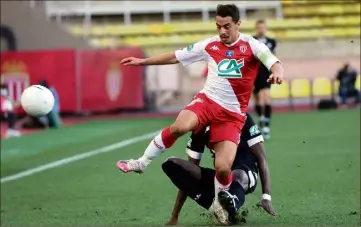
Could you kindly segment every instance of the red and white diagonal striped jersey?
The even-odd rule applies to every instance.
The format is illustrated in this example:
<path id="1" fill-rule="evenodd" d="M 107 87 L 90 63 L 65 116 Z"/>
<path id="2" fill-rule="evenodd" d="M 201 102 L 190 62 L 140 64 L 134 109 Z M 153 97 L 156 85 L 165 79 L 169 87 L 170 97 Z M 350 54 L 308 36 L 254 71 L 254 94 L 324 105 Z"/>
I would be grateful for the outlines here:
<path id="1" fill-rule="evenodd" d="M 279 61 L 277 57 L 273 55 L 267 46 L 252 37 L 252 36 L 240 33 L 237 41 L 230 45 L 227 45 L 221 42 L 219 36 L 209 38 L 189 46 L 181 50 L 177 50 L 175 53 L 177 60 L 184 66 L 188 65 L 194 62 L 201 61 L 206 61 L 208 65 L 208 76 L 204 87 L 200 92 L 206 94 L 206 96 L 226 109 L 230 111 L 245 115 L 252 92 L 254 83 L 256 78 L 260 63 L 263 63 L 269 70 L 273 64 Z"/>

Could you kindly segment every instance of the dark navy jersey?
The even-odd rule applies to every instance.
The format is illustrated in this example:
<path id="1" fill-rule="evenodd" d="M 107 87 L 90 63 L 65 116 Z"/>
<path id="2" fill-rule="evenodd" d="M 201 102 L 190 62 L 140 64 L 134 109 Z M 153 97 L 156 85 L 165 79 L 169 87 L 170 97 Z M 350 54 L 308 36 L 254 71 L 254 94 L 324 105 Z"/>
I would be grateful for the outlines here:
<path id="1" fill-rule="evenodd" d="M 275 54 L 276 47 L 277 45 L 276 40 L 268 37 L 263 38 L 259 38 L 255 36 L 254 37 L 254 38 L 263 43 L 268 47 L 273 54 Z M 261 63 L 259 70 L 259 75 L 261 74 L 268 77 L 270 74 L 269 69 L 268 71 L 267 67 L 262 64 Z"/>
<path id="2" fill-rule="evenodd" d="M 273 54 L 275 54 L 276 47 L 277 45 L 276 40 L 268 37 L 263 38 L 259 38 L 256 36 L 254 36 L 254 38 L 263 43 L 270 49 Z"/>
<path id="3" fill-rule="evenodd" d="M 251 116 L 247 112 L 247 117 L 246 122 L 242 129 L 240 139 L 240 143 L 239 143 L 236 155 L 234 162 L 232 166 L 232 170 L 235 169 L 241 169 L 245 165 L 254 170 L 258 173 L 258 169 L 257 167 L 255 158 L 250 151 L 250 147 L 258 143 L 263 141 L 263 138 L 261 132 L 258 127 L 254 122 Z M 209 131 L 209 127 L 206 127 L 198 132 L 197 134 L 192 133 L 187 145 L 187 152 L 189 156 L 195 159 L 201 159 L 201 157 L 204 152 L 204 148 L 208 145 L 209 141 Z"/>

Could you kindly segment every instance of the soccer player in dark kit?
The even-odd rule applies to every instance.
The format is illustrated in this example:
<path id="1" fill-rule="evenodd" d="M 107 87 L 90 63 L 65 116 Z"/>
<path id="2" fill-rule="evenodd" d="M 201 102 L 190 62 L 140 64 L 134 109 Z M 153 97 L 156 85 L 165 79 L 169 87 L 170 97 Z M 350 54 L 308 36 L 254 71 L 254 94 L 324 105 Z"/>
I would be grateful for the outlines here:
<path id="1" fill-rule="evenodd" d="M 271 85 L 268 80 L 271 74 L 267 68 L 262 65 L 260 65 L 257 77 L 255 81 L 254 90 L 253 90 L 255 105 L 255 110 L 259 117 L 261 130 L 265 139 L 270 139 L 270 123 L 272 111 L 270 91 Z M 273 54 L 275 54 L 276 44 L 277 46 L 276 40 L 266 36 L 267 30 L 267 26 L 265 20 L 258 20 L 255 26 L 256 34 L 254 38 L 265 44 L 269 48 Z"/>
<path id="2" fill-rule="evenodd" d="M 205 147 L 209 142 L 209 126 L 196 134 L 192 134 L 187 146 L 188 161 L 178 158 L 170 157 L 162 165 L 163 170 L 171 180 L 179 189 L 177 199 L 170 219 L 167 225 L 174 225 L 178 224 L 178 217 L 187 195 L 195 201 L 202 207 L 212 212 L 222 224 L 233 224 L 236 220 L 236 215 L 238 210 L 245 203 L 245 195 L 254 192 L 257 184 L 258 174 L 260 174 L 263 194 L 259 206 L 263 207 L 270 215 L 277 215 L 271 206 L 270 185 L 270 176 L 263 144 L 263 136 L 251 116 L 247 114 L 247 119 L 240 138 L 240 142 L 237 151 L 235 160 L 232 166 L 233 181 L 228 192 L 226 191 L 221 193 L 219 199 L 224 210 L 213 210 L 212 205 L 215 196 L 213 191 L 215 170 L 198 166 Z"/>

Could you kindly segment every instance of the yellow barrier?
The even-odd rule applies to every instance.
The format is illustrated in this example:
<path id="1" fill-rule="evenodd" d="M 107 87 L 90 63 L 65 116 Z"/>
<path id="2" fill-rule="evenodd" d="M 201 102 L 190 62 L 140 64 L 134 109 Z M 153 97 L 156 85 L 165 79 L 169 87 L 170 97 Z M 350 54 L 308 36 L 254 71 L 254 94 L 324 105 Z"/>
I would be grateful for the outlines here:
<path id="1" fill-rule="evenodd" d="M 204 33 L 213 33 L 216 31 L 214 22 L 209 22 L 205 23 L 201 22 L 196 22 L 180 23 L 174 22 L 176 23 L 164 24 L 136 24 L 131 26 L 108 24 L 94 24 L 88 31 L 84 29 L 82 25 L 68 25 L 67 27 L 72 34 L 81 35 L 89 34 L 93 36 L 107 35 L 112 36 L 154 35 L 167 34 L 174 34 L 194 32 L 199 34 Z M 268 26 L 271 31 L 284 30 L 289 31 L 289 29 L 301 29 L 305 30 L 315 28 L 321 28 L 325 26 L 330 26 L 342 28 L 346 26 L 354 26 L 355 28 L 359 28 L 360 24 L 359 16 L 339 16 L 323 18 L 314 17 L 312 18 L 302 18 L 278 20 L 268 20 Z M 246 33 L 249 32 L 253 32 L 255 20 L 242 21 L 241 27 L 241 31 Z"/>
<path id="2" fill-rule="evenodd" d="M 296 6 L 285 6 L 283 9 L 283 15 L 286 17 L 302 16 L 323 15 L 345 14 L 355 14 L 360 13 L 360 3 L 347 4 L 341 3 L 340 4 L 324 5 L 305 5 L 294 7 Z"/>
<path id="3" fill-rule="evenodd" d="M 190 44 L 215 35 L 215 33 L 204 33 L 202 34 L 195 34 L 163 35 L 136 36 L 131 36 L 122 38 L 121 40 L 124 45 L 139 46 L 147 47 L 154 46 L 175 46 L 179 45 L 182 46 Z M 277 40 L 282 40 L 286 39 L 289 40 L 310 39 L 324 37 L 330 38 L 343 37 L 360 37 L 360 28 L 340 28 L 338 29 L 321 29 L 315 30 L 311 29 L 307 30 L 299 30 L 280 32 L 274 33 Z"/>

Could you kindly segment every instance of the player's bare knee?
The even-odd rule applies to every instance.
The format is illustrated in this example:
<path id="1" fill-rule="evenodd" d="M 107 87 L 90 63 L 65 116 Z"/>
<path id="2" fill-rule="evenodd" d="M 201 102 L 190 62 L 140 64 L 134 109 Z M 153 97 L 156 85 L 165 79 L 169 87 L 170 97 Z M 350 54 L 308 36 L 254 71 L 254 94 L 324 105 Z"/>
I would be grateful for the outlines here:
<path id="1" fill-rule="evenodd" d="M 266 105 L 270 105 L 271 101 L 270 89 L 265 89 L 263 96 L 264 104 Z"/>
<path id="2" fill-rule="evenodd" d="M 216 172 L 218 176 L 222 178 L 226 178 L 231 172 L 231 166 L 219 164 L 217 165 L 216 163 L 215 168 Z"/>

